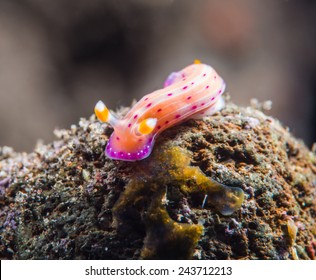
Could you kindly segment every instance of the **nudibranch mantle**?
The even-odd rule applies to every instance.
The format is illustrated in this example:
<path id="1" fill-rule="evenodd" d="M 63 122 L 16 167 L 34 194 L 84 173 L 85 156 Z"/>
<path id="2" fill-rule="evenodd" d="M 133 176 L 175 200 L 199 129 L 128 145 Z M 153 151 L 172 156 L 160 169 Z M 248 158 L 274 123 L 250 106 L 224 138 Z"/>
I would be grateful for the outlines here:
<path id="1" fill-rule="evenodd" d="M 197 62 L 177 72 L 171 73 L 165 82 L 163 88 L 146 95 L 139 101 L 134 106 L 122 119 L 118 119 L 113 113 L 109 111 L 102 101 L 98 102 L 95 107 L 95 113 L 100 121 L 110 123 L 114 129 L 107 144 L 105 151 L 106 156 L 112 159 L 118 160 L 131 161 L 141 160 L 149 156 L 152 150 L 156 136 L 166 129 L 179 123 L 191 118 L 201 118 L 207 115 L 211 115 L 223 108 L 224 102 L 221 96 L 225 89 L 225 84 L 223 80 L 211 66 Z"/>

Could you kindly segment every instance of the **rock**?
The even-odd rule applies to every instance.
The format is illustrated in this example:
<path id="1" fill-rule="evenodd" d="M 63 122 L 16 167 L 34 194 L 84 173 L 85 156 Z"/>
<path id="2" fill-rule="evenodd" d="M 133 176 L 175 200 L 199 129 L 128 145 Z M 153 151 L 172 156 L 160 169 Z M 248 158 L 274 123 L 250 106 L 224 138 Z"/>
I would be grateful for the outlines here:
<path id="1" fill-rule="evenodd" d="M 316 156 L 300 141 L 294 138 L 278 121 L 251 107 L 243 108 L 229 103 L 220 113 L 202 120 L 190 120 L 178 126 L 168 129 L 159 136 L 152 155 L 141 162 L 112 161 L 106 158 L 103 151 L 112 130 L 107 124 L 99 124 L 93 115 L 89 120 L 81 119 L 78 125 L 73 125 L 70 130 L 61 130 L 54 132 L 59 139 L 48 145 L 39 144 L 32 154 L 18 153 L 7 147 L 0 148 L 0 193 L 1 203 L 0 218 L 1 222 L 0 257 L 4 259 L 135 259 L 144 258 L 155 259 L 315 259 L 316 238 Z"/>

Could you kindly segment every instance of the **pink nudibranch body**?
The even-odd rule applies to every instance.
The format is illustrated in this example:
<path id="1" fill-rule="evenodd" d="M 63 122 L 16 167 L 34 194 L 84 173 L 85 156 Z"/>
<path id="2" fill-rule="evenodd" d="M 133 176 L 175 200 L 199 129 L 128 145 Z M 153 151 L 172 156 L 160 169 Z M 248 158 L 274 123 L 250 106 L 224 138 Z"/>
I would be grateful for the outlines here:
<path id="1" fill-rule="evenodd" d="M 178 124 L 190 118 L 201 118 L 207 115 L 213 114 L 219 110 L 225 105 L 221 96 L 225 89 L 225 84 L 223 80 L 212 67 L 200 63 L 196 63 L 188 66 L 178 72 L 170 74 L 165 83 L 163 88 L 146 95 L 121 119 L 116 118 L 105 106 L 100 100 L 95 107 L 95 112 L 100 121 L 108 122 L 113 126 L 114 130 L 107 144 L 105 151 L 106 156 L 112 159 L 128 161 L 134 161 L 143 159 L 149 156 L 152 150 L 155 139 L 161 132 L 170 127 Z"/>

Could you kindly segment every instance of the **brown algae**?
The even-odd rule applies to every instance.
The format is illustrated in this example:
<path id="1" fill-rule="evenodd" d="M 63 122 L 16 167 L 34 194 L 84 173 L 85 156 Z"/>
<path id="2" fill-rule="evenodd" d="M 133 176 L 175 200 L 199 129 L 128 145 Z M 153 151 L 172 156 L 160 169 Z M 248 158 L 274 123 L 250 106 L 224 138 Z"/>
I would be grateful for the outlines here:
<path id="1" fill-rule="evenodd" d="M 168 171 L 169 178 L 181 184 L 181 190 L 185 193 L 192 195 L 197 194 L 207 195 L 207 204 L 211 205 L 223 215 L 230 215 L 238 209 L 240 208 L 244 198 L 244 192 L 239 187 L 229 187 L 219 183 L 206 176 L 198 166 L 190 166 L 191 157 L 188 152 L 178 147 L 173 147 L 163 152 L 161 156 L 160 161 L 164 162 Z M 192 185 L 187 183 L 193 180 L 195 181 Z"/>
<path id="2" fill-rule="evenodd" d="M 137 172 L 129 182 L 113 209 L 113 215 L 114 223 L 118 231 L 127 233 L 131 217 L 138 215 L 145 224 L 146 228 L 146 235 L 141 253 L 141 257 L 146 259 L 159 258 L 182 259 L 191 258 L 195 247 L 203 231 L 203 226 L 198 224 L 190 224 L 177 222 L 170 217 L 166 207 L 168 202 L 167 193 L 168 186 L 172 186 L 176 187 L 186 196 L 201 197 L 201 208 L 203 203 L 203 198 L 207 197 L 206 204 L 212 206 L 223 215 L 229 215 L 240 208 L 243 201 L 244 195 L 243 191 L 239 188 L 233 187 L 228 187 L 214 181 L 203 173 L 198 167 L 190 166 L 191 155 L 185 150 L 181 148 L 172 146 L 155 152 L 150 158 L 138 163 Z"/>

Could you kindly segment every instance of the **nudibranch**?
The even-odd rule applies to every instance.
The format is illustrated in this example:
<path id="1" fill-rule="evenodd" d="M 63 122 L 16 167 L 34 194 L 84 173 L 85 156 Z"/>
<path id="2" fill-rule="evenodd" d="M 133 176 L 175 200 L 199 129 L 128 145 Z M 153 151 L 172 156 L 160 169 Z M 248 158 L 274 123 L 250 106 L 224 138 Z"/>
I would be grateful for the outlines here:
<path id="1" fill-rule="evenodd" d="M 149 156 L 152 150 L 155 139 L 161 132 L 170 127 L 191 118 L 201 118 L 207 115 L 211 115 L 223 108 L 224 102 L 221 96 L 225 89 L 225 84 L 223 80 L 210 65 L 202 64 L 199 60 L 194 63 L 179 71 L 170 74 L 164 84 L 164 88 L 155 91 L 146 95 L 139 101 L 134 106 L 123 118 L 119 119 L 114 113 L 110 112 L 102 101 L 98 101 L 95 107 L 95 113 L 98 119 L 102 122 L 107 122 L 115 129 L 107 144 L 105 151 L 106 156 L 112 159 L 118 160 L 131 161 L 141 160 Z"/>

